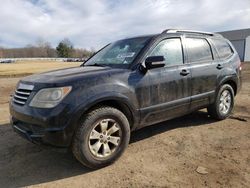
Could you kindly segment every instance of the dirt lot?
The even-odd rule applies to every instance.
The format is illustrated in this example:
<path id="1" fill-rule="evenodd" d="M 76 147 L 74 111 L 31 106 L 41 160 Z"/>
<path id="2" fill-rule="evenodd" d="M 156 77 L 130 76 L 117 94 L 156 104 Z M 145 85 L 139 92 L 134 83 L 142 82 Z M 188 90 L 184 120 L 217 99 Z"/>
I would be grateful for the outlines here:
<path id="1" fill-rule="evenodd" d="M 14 88 L 16 83 L 21 78 L 8 78 L 4 77 L 0 78 L 0 172 L 0 186 L 5 187 L 36 186 L 41 187 L 157 187 L 250 187 L 250 64 L 243 66 L 244 80 L 243 87 L 240 93 L 236 98 L 236 106 L 234 112 L 230 118 L 226 120 L 218 122 L 209 118 L 205 110 L 200 111 L 189 115 L 159 124 L 147 127 L 132 134 L 131 142 L 124 154 L 116 163 L 108 167 L 94 171 L 89 170 L 79 164 L 70 153 L 63 153 L 43 148 L 32 144 L 22 139 L 14 133 L 8 123 L 8 103 L 9 95 Z M 204 167 L 208 173 L 204 175 L 196 172 L 197 167 Z"/>

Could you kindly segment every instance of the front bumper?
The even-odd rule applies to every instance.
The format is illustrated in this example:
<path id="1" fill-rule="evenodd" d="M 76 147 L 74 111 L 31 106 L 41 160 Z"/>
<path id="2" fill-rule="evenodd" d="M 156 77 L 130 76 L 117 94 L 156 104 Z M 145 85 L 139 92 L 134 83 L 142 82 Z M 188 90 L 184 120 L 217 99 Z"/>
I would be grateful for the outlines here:
<path id="1" fill-rule="evenodd" d="M 15 132 L 16 132 L 22 137 L 33 143 L 37 144 L 41 144 L 54 146 L 59 147 L 67 147 L 70 145 L 72 136 L 74 131 L 72 124 L 74 124 L 73 118 L 70 118 L 70 114 L 66 112 L 64 106 L 59 106 L 60 110 L 56 109 L 51 110 L 47 109 L 38 109 L 27 106 L 29 105 L 22 106 L 16 105 L 11 99 L 10 104 L 10 112 L 11 116 L 10 118 L 10 122 Z"/>
<path id="2" fill-rule="evenodd" d="M 42 143 L 42 139 L 44 136 L 44 134 L 40 134 L 34 133 L 29 130 L 26 130 L 22 128 L 24 127 L 20 126 L 20 124 L 13 123 L 13 119 L 11 117 L 11 124 L 15 132 L 17 133 L 22 137 L 33 143 L 38 144 Z"/>
<path id="3" fill-rule="evenodd" d="M 22 137 L 31 142 L 35 144 L 39 144 L 48 145 L 59 147 L 66 147 L 68 146 L 67 142 L 68 143 L 67 139 L 65 136 L 65 132 L 62 130 L 56 130 L 58 131 L 52 130 L 46 130 L 36 126 L 38 125 L 32 125 L 25 122 L 20 121 L 15 119 L 16 118 L 11 117 L 11 120 L 10 120 L 12 127 L 16 133 L 17 133 Z"/>

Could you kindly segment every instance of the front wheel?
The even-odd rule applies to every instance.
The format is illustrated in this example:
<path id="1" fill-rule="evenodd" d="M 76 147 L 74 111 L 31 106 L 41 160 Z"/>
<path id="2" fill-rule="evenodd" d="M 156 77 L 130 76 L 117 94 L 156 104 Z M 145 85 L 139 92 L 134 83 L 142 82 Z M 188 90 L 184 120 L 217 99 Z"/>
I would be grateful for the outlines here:
<path id="1" fill-rule="evenodd" d="M 230 85 L 228 84 L 224 84 L 226 85 L 222 85 L 216 97 L 216 99 L 214 103 L 210 105 L 207 109 L 210 116 L 216 119 L 221 120 L 222 120 L 228 117 L 231 113 L 234 106 L 234 91 Z"/>
<path id="2" fill-rule="evenodd" d="M 75 157 L 84 165 L 90 168 L 94 169 L 103 167 L 108 165 L 112 163 L 119 158 L 127 146 L 129 142 L 130 136 L 130 128 L 129 123 L 126 117 L 122 112 L 115 108 L 111 107 L 99 107 L 86 115 L 81 122 L 80 126 L 76 131 L 76 133 L 73 139 L 72 147 L 72 151 Z"/>

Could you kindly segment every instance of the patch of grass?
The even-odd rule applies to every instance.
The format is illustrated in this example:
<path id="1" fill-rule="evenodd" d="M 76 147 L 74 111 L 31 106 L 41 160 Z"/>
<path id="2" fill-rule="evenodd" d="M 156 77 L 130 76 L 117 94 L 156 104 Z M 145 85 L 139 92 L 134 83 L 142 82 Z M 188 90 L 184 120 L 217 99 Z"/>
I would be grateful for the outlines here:
<path id="1" fill-rule="evenodd" d="M 82 62 L 68 62 L 48 61 L 16 61 L 18 62 L 7 64 L 0 64 L 0 77 L 8 77 L 21 76 L 28 75 L 36 73 L 46 72 L 47 71 L 59 69 L 72 67 L 76 67 L 82 64 Z"/>

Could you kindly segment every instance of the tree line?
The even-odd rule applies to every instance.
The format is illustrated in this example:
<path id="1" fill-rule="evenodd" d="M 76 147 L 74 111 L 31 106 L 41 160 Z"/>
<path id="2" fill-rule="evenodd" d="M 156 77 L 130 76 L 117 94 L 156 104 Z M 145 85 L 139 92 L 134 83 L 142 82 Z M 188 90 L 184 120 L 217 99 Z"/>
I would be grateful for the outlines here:
<path id="1" fill-rule="evenodd" d="M 93 54 L 95 50 L 90 50 L 79 48 L 74 48 L 73 44 L 72 43 L 69 39 L 64 39 L 60 41 L 56 48 L 53 48 L 50 43 L 41 39 L 39 39 L 36 43 L 35 45 L 27 45 L 26 47 L 20 48 L 6 48 L 0 47 L 0 58 L 54 58 L 58 57 L 65 58 L 87 58 Z"/>

